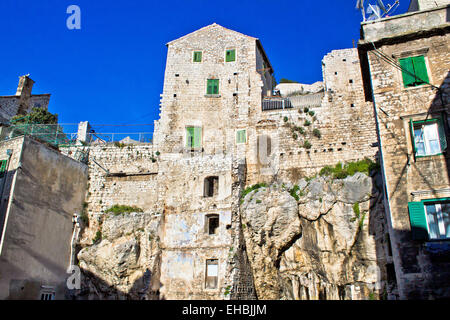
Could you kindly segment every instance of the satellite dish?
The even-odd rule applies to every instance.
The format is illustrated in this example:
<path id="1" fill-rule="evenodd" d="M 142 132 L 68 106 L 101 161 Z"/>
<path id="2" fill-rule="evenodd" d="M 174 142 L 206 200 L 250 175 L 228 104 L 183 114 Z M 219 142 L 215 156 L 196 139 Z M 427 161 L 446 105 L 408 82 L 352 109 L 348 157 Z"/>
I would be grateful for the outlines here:
<path id="1" fill-rule="evenodd" d="M 366 12 L 369 14 L 371 14 L 367 19 L 367 21 L 371 21 L 379 19 L 381 19 L 381 15 L 380 8 L 378 5 L 373 5 L 369 4 Z"/>
<path id="2" fill-rule="evenodd" d="M 393 11 L 398 8 L 399 4 L 399 0 L 396 0 L 392 5 L 388 3 L 387 9 L 382 0 L 371 0 L 372 3 L 368 3 L 367 7 L 365 7 L 365 2 L 370 2 L 370 0 L 364 1 L 366 0 L 357 0 L 356 5 L 356 9 L 360 9 L 363 17 L 363 21 L 371 21 L 380 19 L 386 16 Z M 370 15 L 366 19 L 366 13 Z"/>

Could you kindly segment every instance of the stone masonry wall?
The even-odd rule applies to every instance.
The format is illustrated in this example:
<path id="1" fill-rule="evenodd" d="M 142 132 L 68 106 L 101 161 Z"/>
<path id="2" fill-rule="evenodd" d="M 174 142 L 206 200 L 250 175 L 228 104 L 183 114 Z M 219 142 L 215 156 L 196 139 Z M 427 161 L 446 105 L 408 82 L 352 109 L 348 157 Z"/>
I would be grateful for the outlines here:
<path id="1" fill-rule="evenodd" d="M 375 101 L 377 107 L 387 187 L 389 197 L 392 225 L 392 243 L 397 271 L 401 298 L 416 298 L 425 299 L 449 296 L 450 262 L 448 258 L 448 246 L 412 240 L 411 229 L 408 210 L 408 202 L 426 199 L 449 197 L 448 189 L 450 185 L 448 170 L 450 163 L 447 151 L 442 155 L 418 158 L 413 155 L 409 122 L 443 116 L 444 121 L 448 121 L 450 55 L 448 45 L 450 37 L 446 33 L 393 44 L 378 46 L 380 51 L 395 59 L 411 56 L 424 55 L 431 85 L 403 88 L 402 72 L 385 61 L 374 51 L 370 50 L 368 54 Z M 442 92 L 442 99 L 436 88 Z"/>

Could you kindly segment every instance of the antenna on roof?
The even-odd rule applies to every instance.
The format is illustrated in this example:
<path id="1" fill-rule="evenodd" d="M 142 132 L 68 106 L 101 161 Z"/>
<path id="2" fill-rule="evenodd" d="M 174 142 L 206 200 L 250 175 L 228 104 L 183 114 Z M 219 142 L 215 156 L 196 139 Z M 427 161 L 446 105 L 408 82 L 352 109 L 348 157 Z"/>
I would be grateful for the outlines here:
<path id="1" fill-rule="evenodd" d="M 369 2 L 371 0 L 364 1 L 366 0 L 357 0 L 356 5 L 356 9 L 360 9 L 362 13 L 364 23 L 366 21 L 377 20 L 387 16 L 396 9 L 399 5 L 399 0 L 397 0 L 392 4 L 384 5 L 383 0 L 373 0 L 372 3 L 368 3 L 368 4 L 365 10 L 365 2 Z M 366 18 L 366 13 L 371 14 Z"/>

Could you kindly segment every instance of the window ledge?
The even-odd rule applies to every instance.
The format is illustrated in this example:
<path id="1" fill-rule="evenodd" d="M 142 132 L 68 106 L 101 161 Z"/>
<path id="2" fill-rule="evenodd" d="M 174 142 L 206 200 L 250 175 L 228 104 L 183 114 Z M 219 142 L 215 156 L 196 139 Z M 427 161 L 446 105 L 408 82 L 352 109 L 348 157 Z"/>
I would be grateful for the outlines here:
<path id="1" fill-rule="evenodd" d="M 406 87 L 402 86 L 404 91 L 416 90 L 420 88 L 432 88 L 432 85 L 428 84 L 422 84 L 424 85 L 420 85 L 411 87 Z"/>
<path id="2" fill-rule="evenodd" d="M 219 94 L 206 94 L 205 97 L 210 98 L 219 98 L 222 96 Z"/>
<path id="3" fill-rule="evenodd" d="M 416 162 L 420 162 L 425 161 L 436 159 L 444 159 L 448 157 L 443 153 L 438 153 L 440 154 L 431 155 L 415 156 L 416 160 Z"/>

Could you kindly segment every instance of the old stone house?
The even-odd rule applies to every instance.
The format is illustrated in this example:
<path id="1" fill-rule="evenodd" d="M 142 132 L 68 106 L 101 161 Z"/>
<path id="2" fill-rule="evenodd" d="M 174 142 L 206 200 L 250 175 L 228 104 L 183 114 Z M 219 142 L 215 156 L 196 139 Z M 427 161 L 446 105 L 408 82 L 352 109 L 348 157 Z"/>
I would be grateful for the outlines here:
<path id="1" fill-rule="evenodd" d="M 450 84 L 449 17 L 450 8 L 449 1 L 419 1 L 412 1 L 408 13 L 362 24 L 359 50 L 362 57 L 366 83 L 367 99 L 373 101 L 377 125 L 386 196 L 386 215 L 388 219 L 393 258 L 391 269 L 395 269 L 400 299 L 430 299 L 450 297 L 450 219 L 449 202 L 450 198 L 449 163 L 447 142 L 450 132 L 448 122 Z"/>
<path id="2" fill-rule="evenodd" d="M 34 82 L 28 75 L 20 76 L 16 94 L 12 96 L 0 96 L 0 124 L 7 124 L 11 118 L 17 115 L 24 115 L 30 112 L 33 107 L 38 107 L 47 110 L 50 98 L 50 94 L 32 94 L 32 89 Z"/>

